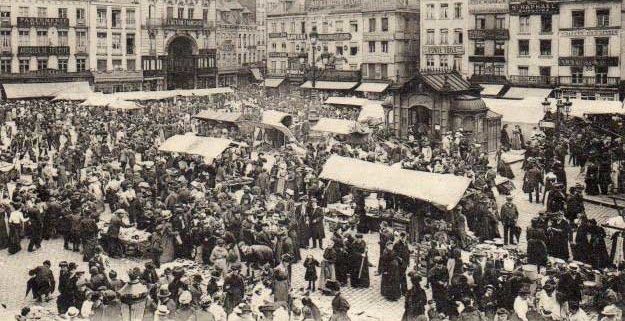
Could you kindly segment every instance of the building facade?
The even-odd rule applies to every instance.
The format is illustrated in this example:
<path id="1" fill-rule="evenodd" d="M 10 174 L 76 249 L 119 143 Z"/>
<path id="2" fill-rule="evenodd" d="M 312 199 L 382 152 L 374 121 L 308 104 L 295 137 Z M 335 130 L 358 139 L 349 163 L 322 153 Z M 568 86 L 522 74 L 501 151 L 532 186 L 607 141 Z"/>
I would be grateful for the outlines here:
<path id="1" fill-rule="evenodd" d="M 507 63 L 508 41 L 510 37 L 508 26 L 509 22 L 508 7 L 508 0 L 469 0 L 468 9 L 469 14 L 468 25 L 468 71 L 471 75 L 472 81 L 482 82 L 483 81 L 489 82 L 498 79 L 505 80 L 508 73 Z"/>
<path id="2" fill-rule="evenodd" d="M 467 34 L 469 17 L 468 10 L 468 2 L 465 0 L 430 0 L 426 1 L 421 1 L 420 11 L 421 37 L 421 56 L 420 65 L 422 69 L 430 69 L 434 68 L 453 69 L 457 71 L 465 77 L 469 77 L 468 67 L 467 42 Z"/>

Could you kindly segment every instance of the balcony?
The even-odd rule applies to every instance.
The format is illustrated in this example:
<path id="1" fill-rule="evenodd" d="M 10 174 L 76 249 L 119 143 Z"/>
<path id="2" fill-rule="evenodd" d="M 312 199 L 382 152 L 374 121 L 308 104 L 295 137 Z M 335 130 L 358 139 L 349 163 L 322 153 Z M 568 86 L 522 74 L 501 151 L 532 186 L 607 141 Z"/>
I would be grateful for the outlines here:
<path id="1" fill-rule="evenodd" d="M 2 17 L 4 18 L 0 18 L 0 27 L 11 27 L 11 19 L 7 17 Z"/>
<path id="2" fill-rule="evenodd" d="M 505 56 L 483 56 L 479 55 L 475 56 L 476 55 L 473 55 L 469 56 L 469 62 L 486 63 L 505 63 L 506 59 L 505 60 Z"/>
<path id="3" fill-rule="evenodd" d="M 84 44 L 80 44 L 76 46 L 76 51 L 77 55 L 78 53 L 85 54 L 87 53 L 87 46 Z"/>
<path id="4" fill-rule="evenodd" d="M 509 78 L 511 84 L 516 85 L 532 87 L 553 87 L 558 86 L 558 77 L 548 76 L 532 76 L 510 75 Z"/>
<path id="5" fill-rule="evenodd" d="M 408 3 L 413 1 L 389 0 L 383 1 L 364 1 L 362 5 L 362 11 L 381 11 L 404 10 L 418 10 L 419 6 L 418 2 L 414 3 Z"/>
<path id="6" fill-rule="evenodd" d="M 472 29 L 468 31 L 468 39 L 471 40 L 509 40 L 509 29 Z"/>
<path id="7" fill-rule="evenodd" d="M 508 84 L 508 81 L 505 76 L 501 75 L 487 74 L 475 74 L 470 77 L 470 82 L 473 83 L 494 84 Z"/>
<path id="8" fill-rule="evenodd" d="M 105 28 L 103 29 L 107 28 L 107 20 L 105 19 L 97 19 L 97 20 L 96 24 L 97 28 Z"/>
<path id="9" fill-rule="evenodd" d="M 85 27 L 86 25 L 86 19 L 84 18 L 77 18 L 76 22 L 76 26 L 78 26 Z"/>
<path id="10" fill-rule="evenodd" d="M 156 28 L 161 26 L 162 24 L 162 19 L 158 18 L 147 18 L 146 21 L 145 26 L 148 28 Z"/>
<path id="11" fill-rule="evenodd" d="M 560 76 L 559 81 L 560 85 L 567 86 L 572 86 L 595 87 L 618 87 L 620 79 L 619 77 L 610 77 L 598 75 L 596 76 Z"/>

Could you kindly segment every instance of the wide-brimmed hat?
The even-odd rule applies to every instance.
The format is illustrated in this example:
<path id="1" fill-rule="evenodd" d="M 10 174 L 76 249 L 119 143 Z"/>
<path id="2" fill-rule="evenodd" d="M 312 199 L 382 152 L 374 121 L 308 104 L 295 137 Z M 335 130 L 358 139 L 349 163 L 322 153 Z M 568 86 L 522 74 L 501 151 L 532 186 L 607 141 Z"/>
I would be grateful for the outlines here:
<path id="1" fill-rule="evenodd" d="M 605 306 L 601 312 L 602 315 L 609 316 L 614 316 L 618 315 L 620 311 L 619 310 L 616 306 L 612 305 L 607 305 L 609 306 Z"/>
<path id="2" fill-rule="evenodd" d="M 73 307 L 69 307 L 67 311 L 67 316 L 70 317 L 77 317 L 80 313 L 80 312 L 77 308 L 72 306 Z"/>
<path id="3" fill-rule="evenodd" d="M 166 305 L 159 305 L 156 312 L 157 315 L 162 315 L 160 316 L 168 315 L 170 311 L 168 309 Z"/>
<path id="4" fill-rule="evenodd" d="M 170 292 L 167 284 L 163 284 L 159 289 L 158 293 L 158 297 L 160 297 L 162 298 L 171 296 L 171 292 Z"/>

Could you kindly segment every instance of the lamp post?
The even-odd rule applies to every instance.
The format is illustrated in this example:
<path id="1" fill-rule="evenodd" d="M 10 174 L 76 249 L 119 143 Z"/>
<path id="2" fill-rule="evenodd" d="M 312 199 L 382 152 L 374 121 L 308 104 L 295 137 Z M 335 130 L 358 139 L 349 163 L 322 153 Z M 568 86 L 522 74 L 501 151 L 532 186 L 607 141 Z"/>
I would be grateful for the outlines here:
<path id="1" fill-rule="evenodd" d="M 572 103 L 567 96 L 564 101 L 559 97 L 556 102 L 555 121 L 555 133 L 556 137 L 560 137 L 561 125 L 561 121 L 562 122 L 569 118 L 569 116 L 572 110 Z M 545 114 L 549 113 L 551 110 L 549 102 L 546 97 L 542 103 Z"/>
<path id="2" fill-rule="evenodd" d="M 312 89 L 316 88 L 316 48 L 318 40 L 318 34 L 317 32 L 314 28 L 309 35 L 310 40 L 312 48 L 312 74 L 313 72 L 312 79 Z"/>
<path id="3" fill-rule="evenodd" d="M 389 95 L 390 96 L 387 96 L 382 104 L 383 109 L 384 111 L 384 115 L 385 119 L 384 119 L 387 130 L 389 130 L 390 125 L 390 121 L 389 116 L 393 108 L 393 97 Z"/>

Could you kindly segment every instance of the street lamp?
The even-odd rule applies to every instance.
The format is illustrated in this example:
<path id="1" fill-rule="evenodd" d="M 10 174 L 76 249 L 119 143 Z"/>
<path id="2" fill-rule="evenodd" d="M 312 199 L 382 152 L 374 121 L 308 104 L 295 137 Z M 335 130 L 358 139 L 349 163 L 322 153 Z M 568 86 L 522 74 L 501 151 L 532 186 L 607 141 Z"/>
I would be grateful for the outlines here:
<path id="1" fill-rule="evenodd" d="M 310 41 L 312 48 L 312 71 L 313 73 L 312 86 L 313 90 L 316 86 L 316 48 L 318 40 L 318 34 L 315 28 L 313 28 L 313 29 L 309 35 Z"/>
<path id="2" fill-rule="evenodd" d="M 385 125 L 387 129 L 388 130 L 390 126 L 390 121 L 389 116 L 391 111 L 393 110 L 394 102 L 393 96 L 388 95 L 390 96 L 387 96 L 382 104 L 383 110 L 384 110 L 385 120 Z"/>

